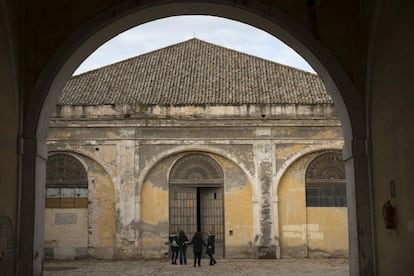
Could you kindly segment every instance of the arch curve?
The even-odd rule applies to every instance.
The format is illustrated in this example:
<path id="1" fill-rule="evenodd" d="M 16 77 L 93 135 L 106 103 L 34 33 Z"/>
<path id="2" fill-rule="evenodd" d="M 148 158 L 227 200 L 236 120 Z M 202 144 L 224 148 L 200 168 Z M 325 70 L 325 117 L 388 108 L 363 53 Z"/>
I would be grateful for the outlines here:
<path id="1" fill-rule="evenodd" d="M 55 154 L 66 154 L 71 156 L 75 158 L 80 162 L 81 162 L 83 166 L 88 170 L 88 166 L 85 161 L 78 157 L 77 155 L 79 155 L 89 159 L 94 162 L 98 164 L 104 171 L 107 175 L 113 175 L 113 173 L 109 173 L 110 171 L 107 166 L 103 163 L 97 160 L 90 154 L 86 151 L 84 151 L 80 148 L 76 148 L 78 149 L 69 149 L 71 150 L 65 149 L 55 149 L 49 152 L 49 156 Z M 111 178 L 112 183 L 115 183 L 114 179 Z"/>
<path id="2" fill-rule="evenodd" d="M 42 190 L 41 186 L 44 181 L 45 155 L 46 149 L 45 142 L 48 130 L 48 124 L 58 96 L 67 81 L 80 63 L 98 47 L 115 35 L 133 26 L 171 15 L 190 14 L 205 14 L 221 16 L 247 23 L 267 31 L 281 39 L 306 59 L 319 75 L 332 95 L 335 105 L 342 123 L 345 142 L 344 157 L 346 155 L 349 186 L 354 187 L 354 191 L 369 180 L 369 169 L 367 160 L 365 116 L 362 102 L 351 80 L 338 60 L 324 44 L 302 24 L 274 7 L 257 0 L 236 2 L 228 0 L 208 1 L 174 1 L 157 0 L 151 1 L 120 1 L 79 28 L 68 37 L 49 60 L 36 80 L 27 107 L 21 135 L 24 144 L 21 162 L 25 164 L 21 182 L 22 197 L 32 197 L 34 201 L 41 201 Z M 364 244 L 370 244 L 373 236 L 370 225 L 358 218 L 362 217 L 369 222 L 372 210 L 369 194 L 358 193 L 358 198 L 352 198 L 350 220 L 354 226 L 351 228 L 354 251 L 352 262 L 355 267 L 352 271 L 359 271 L 360 251 L 369 257 L 367 261 L 360 262 L 364 266 L 372 265 L 374 254 L 371 247 Z M 22 220 L 30 220 L 31 226 L 41 225 L 43 217 L 21 202 L 20 211 Z M 33 239 L 42 239 L 42 229 L 35 229 L 34 237 L 21 239 L 33 244 Z M 366 234 L 362 236 L 363 242 L 358 242 L 359 237 L 357 228 L 362 224 Z M 23 255 L 32 255 L 35 250 L 26 250 Z M 30 196 L 32 190 L 41 192 Z M 357 206 L 370 206 L 361 209 Z M 358 167 L 353 166 L 356 162 Z"/>
<path id="3" fill-rule="evenodd" d="M 169 180 L 170 184 L 181 184 L 192 183 L 196 182 L 200 184 L 215 184 L 222 185 L 224 177 L 223 172 L 221 168 L 217 162 L 213 158 L 203 154 L 196 153 L 192 153 L 183 157 L 176 161 L 171 170 Z"/>
<path id="4" fill-rule="evenodd" d="M 48 186 L 54 185 L 61 186 L 69 183 L 78 187 L 87 187 L 88 185 L 87 173 L 84 165 L 76 158 L 71 155 L 62 153 L 50 154 L 47 162 L 46 175 L 46 182 Z"/>
<path id="5" fill-rule="evenodd" d="M 216 154 L 223 157 L 227 159 L 238 166 L 243 172 L 246 176 L 250 183 L 253 183 L 252 176 L 248 169 L 241 164 L 234 159 L 236 159 L 227 152 L 218 148 L 207 145 L 200 145 L 192 146 L 185 145 L 181 146 L 178 146 L 169 151 L 163 152 L 155 156 L 148 162 L 144 168 L 143 167 L 136 183 L 136 194 L 140 196 L 142 185 L 151 169 L 159 162 L 167 157 L 181 153 L 192 153 L 190 152 L 209 153 Z"/>
<path id="6" fill-rule="evenodd" d="M 281 180 L 283 176 L 292 164 L 302 157 L 306 155 L 314 152 L 335 151 L 340 150 L 342 149 L 340 144 L 338 144 L 332 143 L 334 144 L 313 145 L 306 148 L 297 152 L 282 164 L 276 175 L 275 180 L 276 185 L 275 185 L 273 193 L 276 198 L 277 198 L 279 188 L 280 180 Z"/>
<path id="7" fill-rule="evenodd" d="M 325 151 L 320 154 L 311 160 L 306 171 L 305 177 L 307 181 L 311 181 L 309 182 L 328 179 L 341 179 L 345 182 L 345 172 L 342 159 L 342 155 L 338 152 L 329 151 Z"/>
<path id="8" fill-rule="evenodd" d="M 117 5 L 97 16 L 73 33 L 61 46 L 46 67 L 42 71 L 34 88 L 33 99 L 29 106 L 29 116 L 25 123 L 24 131 L 26 137 L 34 136 L 41 140 L 46 139 L 48 124 L 58 96 L 64 85 L 82 61 L 101 45 L 116 35 L 132 27 L 157 19 L 175 15 L 204 14 L 220 16 L 246 23 L 266 31 L 282 40 L 296 51 L 312 66 L 322 79 L 327 89 L 331 94 L 343 126 L 345 140 L 350 140 L 357 134 L 365 133 L 365 125 L 363 124 L 362 103 L 349 78 L 338 61 L 309 30 L 299 24 L 294 20 L 271 5 L 265 5 L 259 1 L 252 1 L 236 4 L 232 1 L 223 0 L 214 2 L 208 1 L 166 1 L 158 0 L 146 5 L 129 2 Z"/>

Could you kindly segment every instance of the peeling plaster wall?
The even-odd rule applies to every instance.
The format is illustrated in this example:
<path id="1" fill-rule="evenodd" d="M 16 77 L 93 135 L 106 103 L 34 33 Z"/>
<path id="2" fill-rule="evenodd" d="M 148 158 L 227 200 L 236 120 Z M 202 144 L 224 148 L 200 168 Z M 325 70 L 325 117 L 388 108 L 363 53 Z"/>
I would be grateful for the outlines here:
<path id="1" fill-rule="evenodd" d="M 253 234 L 252 186 L 245 175 L 238 166 L 227 159 L 217 155 L 209 153 L 203 153 L 210 156 L 216 160 L 223 170 L 224 178 L 224 192 L 225 196 L 224 211 L 225 233 L 225 247 L 226 257 L 232 258 L 249 257 L 253 257 L 254 253 Z M 169 229 L 169 217 L 168 176 L 173 163 L 185 155 L 182 153 L 178 153 L 160 161 L 153 167 L 147 176 L 142 186 L 141 197 L 141 243 L 142 257 L 147 258 L 163 258 L 168 252 L 168 245 L 164 244 L 168 241 Z"/>
<path id="2" fill-rule="evenodd" d="M 223 170 L 224 176 L 224 211 L 225 233 L 225 257 L 230 258 L 252 258 L 254 255 L 254 239 L 253 206 L 253 195 L 252 186 L 246 175 L 241 170 L 238 166 L 229 160 L 219 156 L 212 155 L 212 157 L 216 159 Z"/>
<path id="3" fill-rule="evenodd" d="M 280 234 L 281 257 L 295 257 L 302 258 L 307 256 L 306 215 L 305 188 L 303 169 L 306 169 L 304 161 L 294 163 L 286 172 L 282 178 L 279 187 L 279 212 Z"/>
<path id="4" fill-rule="evenodd" d="M 135 241 L 136 240 L 135 201 L 135 141 L 126 139 L 118 141 L 117 147 L 118 145 L 117 165 L 119 169 L 119 181 L 116 185 L 118 193 L 116 200 L 116 223 L 117 227 L 116 232 L 117 252 L 116 254 L 118 258 L 125 259 L 134 258 L 139 256 L 139 251 L 137 251 Z"/>
<path id="5" fill-rule="evenodd" d="M 258 254 L 259 258 L 276 258 L 276 250 L 273 235 L 272 227 L 273 219 L 271 202 L 272 202 L 272 191 L 271 187 L 274 185 L 273 180 L 274 169 L 273 166 L 275 164 L 274 155 L 274 146 L 268 139 L 263 141 L 257 141 L 254 147 L 254 157 L 257 174 L 257 187 L 258 193 L 256 199 L 258 203 L 259 232 L 255 239 L 258 240 Z"/>
<path id="6" fill-rule="evenodd" d="M 140 247 L 143 258 L 161 258 L 168 253 L 168 245 L 167 245 L 169 233 L 169 210 L 168 183 L 168 178 L 169 170 L 175 158 L 169 157 L 156 164 L 151 170 L 147 176 L 142 186 L 141 195 L 141 211 L 140 234 Z"/>
<path id="7" fill-rule="evenodd" d="M 88 210 L 89 218 L 88 231 L 89 235 L 88 238 L 89 256 L 96 258 L 109 259 L 114 257 L 115 239 L 115 191 L 111 179 L 99 164 L 87 158 L 86 158 L 88 165 L 89 191 L 89 201 Z"/>
<path id="8" fill-rule="evenodd" d="M 306 207 L 305 180 L 305 174 L 308 163 L 319 153 L 310 153 L 297 160 L 288 168 L 281 179 L 278 192 L 279 202 L 279 220 L 281 257 L 293 257 L 297 258 L 310 257 L 344 257 L 348 256 L 348 237 L 347 208 L 343 207 Z M 299 149 L 303 149 L 307 145 L 290 145 L 282 148 L 282 152 L 287 155 Z"/>
<path id="9" fill-rule="evenodd" d="M 62 259 L 73 259 L 87 256 L 88 240 L 88 209 L 73 208 L 57 209 L 47 208 L 45 211 L 45 251 L 47 258 Z"/>
<path id="10" fill-rule="evenodd" d="M 85 165 L 88 175 L 88 208 L 45 208 L 45 240 L 46 256 L 55 259 L 69 259 L 89 257 L 108 259 L 114 258 L 115 218 L 115 192 L 111 179 L 103 168 L 96 162 L 82 155 L 76 155 L 79 160 Z"/>
<path id="11" fill-rule="evenodd" d="M 231 107 L 214 107 L 213 121 L 208 113 L 203 117 L 200 108 L 173 108 L 168 115 L 165 108 L 149 107 L 131 114 L 131 107 L 113 105 L 97 107 L 62 107 L 57 109 L 51 123 L 48 140 L 49 149 L 80 153 L 101 164 L 107 175 L 107 182 L 113 183 L 113 207 L 114 232 L 101 232 L 90 239 L 89 254 L 97 257 L 125 259 L 138 258 L 164 258 L 168 251 L 166 243 L 169 231 L 169 211 L 168 176 L 173 163 L 188 152 L 202 152 L 214 158 L 223 169 L 225 179 L 224 191 L 225 254 L 229 258 L 273 258 L 293 255 L 299 257 L 308 256 L 308 244 L 316 252 L 345 252 L 347 248 L 325 246 L 316 240 L 313 244 L 303 243 L 303 227 L 314 217 L 304 211 L 304 183 L 305 161 L 297 168 L 291 166 L 292 161 L 317 150 L 321 150 L 328 147 L 341 149 L 343 143 L 340 123 L 333 113 L 333 106 L 306 107 L 266 108 L 266 119 L 260 117 L 262 108 L 246 107 L 235 108 L 242 113 L 234 115 Z M 95 204 L 94 213 L 108 203 Z M 103 197 L 96 201 L 111 201 Z M 173 119 L 172 115 L 182 114 Z M 154 115 L 150 110 L 158 110 Z M 288 254 L 286 250 L 296 251 Z M 311 235 L 317 237 L 317 231 Z M 113 244 L 109 243 L 113 235 Z"/>
<path id="12" fill-rule="evenodd" d="M 311 257 L 348 257 L 348 235 L 347 212 L 347 207 L 327 208 L 319 207 L 317 208 L 307 208 L 307 219 L 308 225 L 307 229 L 308 239 L 308 255 Z"/>

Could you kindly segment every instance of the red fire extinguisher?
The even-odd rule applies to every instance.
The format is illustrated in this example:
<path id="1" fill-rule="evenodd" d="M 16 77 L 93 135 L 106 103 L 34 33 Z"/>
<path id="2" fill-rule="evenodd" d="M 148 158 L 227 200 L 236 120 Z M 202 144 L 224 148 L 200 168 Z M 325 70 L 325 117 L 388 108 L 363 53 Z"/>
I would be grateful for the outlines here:
<path id="1" fill-rule="evenodd" d="M 395 227 L 395 213 L 396 209 L 395 208 L 391 203 L 389 199 L 383 206 L 383 208 L 382 212 L 386 228 L 389 229 L 394 229 Z"/>

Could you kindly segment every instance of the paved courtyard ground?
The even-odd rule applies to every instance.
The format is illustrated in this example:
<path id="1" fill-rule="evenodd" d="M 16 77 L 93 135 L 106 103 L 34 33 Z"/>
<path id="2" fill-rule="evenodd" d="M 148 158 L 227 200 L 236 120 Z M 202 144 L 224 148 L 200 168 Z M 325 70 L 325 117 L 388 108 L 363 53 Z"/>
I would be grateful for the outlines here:
<path id="1" fill-rule="evenodd" d="M 249 260 L 243 259 L 230 259 L 218 260 L 218 264 L 214 266 L 208 266 L 208 259 L 203 259 L 200 267 L 193 267 L 191 259 L 188 265 L 171 265 L 168 260 L 149 260 L 127 261 L 106 261 L 88 260 L 66 261 L 50 261 L 45 263 L 44 268 L 44 276 L 61 275 L 65 276 L 90 275 L 110 276 L 121 275 L 186 275 L 265 275 L 297 276 L 301 275 L 314 276 L 344 276 L 349 274 L 348 259 L 333 258 L 331 259 L 291 259 L 263 260 L 253 259 Z"/>

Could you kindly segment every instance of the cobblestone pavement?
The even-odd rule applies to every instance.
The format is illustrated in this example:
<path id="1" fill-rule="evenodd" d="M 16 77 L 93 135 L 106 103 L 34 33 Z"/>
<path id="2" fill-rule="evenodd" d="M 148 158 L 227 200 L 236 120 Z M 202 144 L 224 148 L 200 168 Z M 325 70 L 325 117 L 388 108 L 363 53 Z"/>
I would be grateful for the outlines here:
<path id="1" fill-rule="evenodd" d="M 121 275 L 181 275 L 261 275 L 270 275 L 293 276 L 305 275 L 324 276 L 344 276 L 349 274 L 348 259 L 341 259 L 333 258 L 331 259 L 280 259 L 276 260 L 238 259 L 228 259 L 218 260 L 218 264 L 214 266 L 208 266 L 208 260 L 203 259 L 200 267 L 193 267 L 191 259 L 188 265 L 171 265 L 169 261 L 165 260 L 113 261 L 81 260 L 73 261 L 49 261 L 44 264 L 44 276 L 61 275 L 65 276 L 90 275 L 110 276 Z"/>

